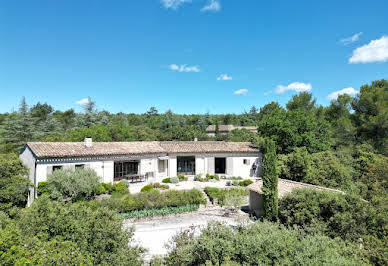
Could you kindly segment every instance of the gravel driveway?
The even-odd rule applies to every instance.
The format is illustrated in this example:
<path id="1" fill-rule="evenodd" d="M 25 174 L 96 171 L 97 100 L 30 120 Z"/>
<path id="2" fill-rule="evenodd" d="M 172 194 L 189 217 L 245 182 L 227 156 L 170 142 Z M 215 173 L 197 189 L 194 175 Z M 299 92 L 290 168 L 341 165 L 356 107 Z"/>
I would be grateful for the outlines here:
<path id="1" fill-rule="evenodd" d="M 148 221 L 125 222 L 123 227 L 135 226 L 135 232 L 134 237 L 137 243 L 148 249 L 148 253 L 146 259 L 150 258 L 154 255 L 165 255 L 167 252 L 165 245 L 171 238 L 179 232 L 193 226 L 205 227 L 209 221 L 217 221 L 224 222 L 231 225 L 236 225 L 237 223 L 236 216 L 230 217 L 223 216 L 226 212 L 221 208 L 214 207 L 216 208 L 207 208 L 201 211 L 159 218 L 155 218 Z"/>

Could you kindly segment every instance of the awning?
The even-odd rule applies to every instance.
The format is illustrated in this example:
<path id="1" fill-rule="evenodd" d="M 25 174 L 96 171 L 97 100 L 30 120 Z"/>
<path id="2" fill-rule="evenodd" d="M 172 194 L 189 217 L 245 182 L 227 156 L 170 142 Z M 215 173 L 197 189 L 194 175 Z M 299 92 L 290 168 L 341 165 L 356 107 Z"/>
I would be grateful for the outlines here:
<path id="1" fill-rule="evenodd" d="M 167 160 L 170 158 L 167 156 L 161 156 L 163 157 L 158 157 L 159 160 Z"/>

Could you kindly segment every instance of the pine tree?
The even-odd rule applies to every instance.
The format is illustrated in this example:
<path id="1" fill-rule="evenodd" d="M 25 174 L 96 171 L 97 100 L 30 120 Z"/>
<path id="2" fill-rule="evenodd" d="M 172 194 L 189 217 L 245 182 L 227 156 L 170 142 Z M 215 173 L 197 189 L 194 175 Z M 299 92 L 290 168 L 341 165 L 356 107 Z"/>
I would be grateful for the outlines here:
<path id="1" fill-rule="evenodd" d="M 2 142 L 5 151 L 8 152 L 14 151 L 18 151 L 29 141 L 33 141 L 35 137 L 35 120 L 30 114 L 28 106 L 24 97 L 23 97 L 21 101 L 20 106 L 18 112 L 11 114 L 6 120 L 2 134 L 3 141 Z"/>
<path id="2" fill-rule="evenodd" d="M 265 153 L 263 159 L 262 179 L 263 181 L 263 201 L 264 217 L 269 220 L 275 221 L 278 217 L 278 181 L 277 162 L 276 153 L 275 142 L 269 139 L 265 142 Z"/>

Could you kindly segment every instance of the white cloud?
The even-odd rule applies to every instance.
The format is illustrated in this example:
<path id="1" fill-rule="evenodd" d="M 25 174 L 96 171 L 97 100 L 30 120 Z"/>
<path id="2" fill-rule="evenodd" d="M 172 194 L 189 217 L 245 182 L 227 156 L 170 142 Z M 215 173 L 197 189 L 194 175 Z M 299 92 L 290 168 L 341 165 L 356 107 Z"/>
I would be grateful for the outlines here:
<path id="1" fill-rule="evenodd" d="M 232 76 L 230 76 L 227 74 L 222 74 L 218 77 L 217 78 L 218 81 L 222 80 L 226 81 L 227 80 L 232 80 Z"/>
<path id="2" fill-rule="evenodd" d="M 286 86 L 280 85 L 276 87 L 276 92 L 280 94 L 285 92 L 288 91 L 292 91 L 301 92 L 310 91 L 312 88 L 311 84 L 308 84 L 300 82 L 294 82 Z"/>
<path id="3" fill-rule="evenodd" d="M 200 70 L 198 66 L 187 66 L 186 64 L 182 65 L 171 64 L 169 67 L 171 70 L 181 72 L 200 72 Z"/>
<path id="4" fill-rule="evenodd" d="M 76 102 L 76 104 L 83 105 L 85 105 L 89 103 L 89 99 L 88 98 L 84 98 Z"/>
<path id="5" fill-rule="evenodd" d="M 327 99 L 333 100 L 337 99 L 339 95 L 347 94 L 350 95 L 354 95 L 358 94 L 358 90 L 357 92 L 353 87 L 348 87 L 350 88 L 345 88 L 343 89 L 332 93 L 327 96 L 329 98 Z"/>
<path id="6" fill-rule="evenodd" d="M 360 33 L 357 33 L 350 37 L 341 39 L 340 42 L 345 45 L 346 45 L 350 44 L 359 40 L 359 38 L 362 34 L 362 32 L 358 32 Z"/>
<path id="7" fill-rule="evenodd" d="M 190 0 L 161 0 L 161 2 L 166 9 L 176 9 L 181 5 L 184 3 L 188 3 L 192 1 Z"/>
<path id="8" fill-rule="evenodd" d="M 209 3 L 202 8 L 201 11 L 212 11 L 217 12 L 221 10 L 221 5 L 219 1 L 215 0 L 210 0 Z"/>
<path id="9" fill-rule="evenodd" d="M 349 59 L 349 63 L 363 63 L 380 62 L 384 62 L 388 61 L 388 36 L 384 36 L 379 39 L 373 40 L 368 44 L 360 47 L 359 47 L 353 51 L 353 56 Z"/>
<path id="10" fill-rule="evenodd" d="M 248 91 L 247 89 L 240 89 L 233 92 L 235 93 L 233 94 L 238 95 L 245 95 L 243 96 L 247 95 Z"/>

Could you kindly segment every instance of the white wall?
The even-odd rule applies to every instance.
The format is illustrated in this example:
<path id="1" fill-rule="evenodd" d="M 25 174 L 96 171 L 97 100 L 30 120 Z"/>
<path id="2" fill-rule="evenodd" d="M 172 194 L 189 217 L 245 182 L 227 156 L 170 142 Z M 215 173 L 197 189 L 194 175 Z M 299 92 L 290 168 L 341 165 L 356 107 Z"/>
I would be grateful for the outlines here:
<path id="1" fill-rule="evenodd" d="M 90 169 L 94 170 L 101 179 L 100 181 L 106 183 L 113 182 L 114 168 L 113 170 L 114 162 L 112 161 L 79 161 L 75 162 L 66 162 L 44 163 L 38 163 L 36 167 L 36 180 L 37 184 L 40 182 L 47 181 L 47 177 L 52 173 L 52 166 L 62 166 L 66 169 L 75 169 L 75 165 L 81 164 L 85 164 L 85 169 Z"/>
<path id="2" fill-rule="evenodd" d="M 196 156 L 195 159 L 195 174 L 198 175 L 202 175 L 202 176 L 206 174 L 205 162 L 205 158 L 202 156 Z"/>
<path id="3" fill-rule="evenodd" d="M 35 163 L 36 161 L 31 151 L 27 146 L 22 153 L 20 155 L 20 159 L 22 160 L 23 164 L 27 166 L 29 170 L 29 178 L 33 186 L 29 187 L 29 192 L 27 204 L 29 206 L 31 205 L 34 198 L 36 198 L 36 194 L 37 194 L 35 187 L 35 171 L 36 171 L 35 167 Z"/>
<path id="4" fill-rule="evenodd" d="M 168 165 L 168 175 L 171 177 L 177 176 L 177 160 L 176 156 L 169 156 Z"/>

